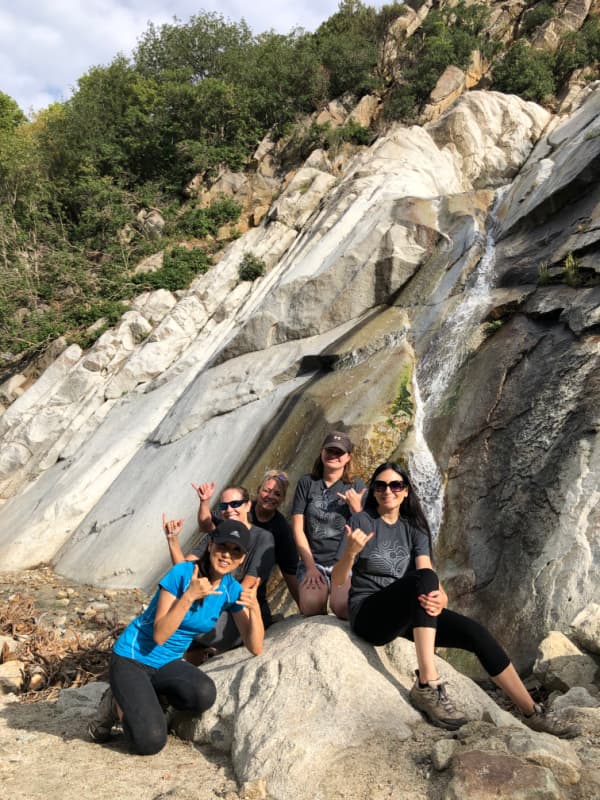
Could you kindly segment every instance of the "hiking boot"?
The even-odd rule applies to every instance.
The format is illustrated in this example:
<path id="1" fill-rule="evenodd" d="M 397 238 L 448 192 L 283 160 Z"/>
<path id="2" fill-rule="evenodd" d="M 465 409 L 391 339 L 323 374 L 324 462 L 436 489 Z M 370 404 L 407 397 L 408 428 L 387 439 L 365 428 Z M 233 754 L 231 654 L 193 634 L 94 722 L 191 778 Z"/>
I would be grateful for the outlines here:
<path id="1" fill-rule="evenodd" d="M 97 712 L 96 718 L 91 721 L 88 726 L 88 733 L 92 741 L 100 743 L 107 742 L 111 737 L 113 727 L 118 720 L 117 705 L 112 693 L 112 691 L 109 686 L 105 691 L 101 697 Z"/>
<path id="2" fill-rule="evenodd" d="M 529 716 L 523 715 L 523 722 L 531 729 L 538 732 L 548 733 L 561 738 L 573 738 L 581 734 L 581 728 L 575 724 L 561 720 L 555 713 L 548 712 L 543 705 L 534 703 L 534 713 Z"/>
<path id="3" fill-rule="evenodd" d="M 456 709 L 448 697 L 445 686 L 441 679 L 430 681 L 424 686 L 420 686 L 418 670 L 416 672 L 417 678 L 409 694 L 409 700 L 414 707 L 425 714 L 432 724 L 450 730 L 456 730 L 469 721 Z"/>

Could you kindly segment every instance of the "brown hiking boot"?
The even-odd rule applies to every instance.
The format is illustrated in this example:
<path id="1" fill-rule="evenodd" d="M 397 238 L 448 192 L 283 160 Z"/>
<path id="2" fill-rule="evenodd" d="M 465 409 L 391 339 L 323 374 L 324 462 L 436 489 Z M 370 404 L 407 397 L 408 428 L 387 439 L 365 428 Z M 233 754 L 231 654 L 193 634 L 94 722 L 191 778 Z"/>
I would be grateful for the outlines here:
<path id="1" fill-rule="evenodd" d="M 561 720 L 556 714 L 547 711 L 543 705 L 535 703 L 534 706 L 534 713 L 528 716 L 523 715 L 523 721 L 532 730 L 551 734 L 560 738 L 573 738 L 581 734 L 581 729 L 578 725 Z"/>
<path id="2" fill-rule="evenodd" d="M 419 685 L 419 674 L 416 670 L 417 678 L 409 694 L 409 700 L 414 707 L 425 714 L 432 724 L 450 730 L 456 730 L 469 721 L 458 711 L 447 696 L 445 685 L 441 679 L 430 681 L 424 686 Z"/>
<path id="3" fill-rule="evenodd" d="M 96 718 L 91 721 L 88 726 L 88 733 L 92 741 L 99 743 L 107 742 L 111 737 L 113 727 L 118 720 L 117 706 L 113 696 L 112 691 L 109 686 L 105 691 L 101 697 L 97 712 Z"/>

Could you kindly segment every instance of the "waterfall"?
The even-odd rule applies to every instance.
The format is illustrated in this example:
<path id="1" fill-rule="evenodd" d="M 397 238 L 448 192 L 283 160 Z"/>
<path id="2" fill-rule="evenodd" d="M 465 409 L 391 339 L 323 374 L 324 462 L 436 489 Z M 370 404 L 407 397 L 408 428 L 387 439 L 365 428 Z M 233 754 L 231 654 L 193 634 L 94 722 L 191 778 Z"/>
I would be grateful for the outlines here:
<path id="1" fill-rule="evenodd" d="M 411 479 L 415 486 L 430 525 L 432 534 L 435 538 L 440 528 L 443 514 L 443 477 L 428 446 L 424 433 L 425 408 L 422 400 L 416 370 L 413 379 L 413 395 L 415 406 L 414 429 L 414 448 L 409 454 L 409 468 Z"/>
<path id="2" fill-rule="evenodd" d="M 491 282 L 495 264 L 495 227 L 493 224 L 487 234 L 484 252 L 476 269 L 471 284 L 467 285 L 458 305 L 444 320 L 440 329 L 430 343 L 427 351 L 418 368 L 419 378 L 426 389 L 425 414 L 430 413 L 434 409 L 468 354 L 470 337 L 480 322 L 482 311 L 489 299 Z"/>
<path id="3" fill-rule="evenodd" d="M 415 406 L 414 433 L 415 443 L 413 452 L 409 455 L 409 468 L 430 525 L 433 537 L 437 536 L 443 519 L 444 503 L 444 483 L 442 474 L 429 448 L 424 433 L 426 420 L 432 417 L 440 401 L 469 353 L 469 343 L 474 332 L 481 321 L 481 315 L 489 299 L 495 263 L 495 247 L 496 219 L 494 212 L 504 192 L 498 192 L 490 217 L 491 221 L 486 236 L 484 251 L 476 269 L 467 284 L 455 308 L 447 312 L 440 328 L 429 344 L 413 375 L 413 395 Z"/>

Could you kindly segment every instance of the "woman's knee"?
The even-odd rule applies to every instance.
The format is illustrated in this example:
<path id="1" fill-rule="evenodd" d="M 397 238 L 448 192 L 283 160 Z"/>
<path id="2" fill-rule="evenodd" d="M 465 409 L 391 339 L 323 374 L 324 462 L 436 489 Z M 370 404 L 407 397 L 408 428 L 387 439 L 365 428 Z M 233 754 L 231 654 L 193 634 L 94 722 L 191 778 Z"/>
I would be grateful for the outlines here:
<path id="1" fill-rule="evenodd" d="M 190 710 L 197 713 L 201 713 L 207 710 L 213 706 L 216 700 L 217 692 L 216 686 L 214 682 L 209 676 L 202 672 L 198 671 L 203 680 L 198 682 L 194 688 L 194 696 L 192 702 L 193 707 Z"/>
<path id="2" fill-rule="evenodd" d="M 167 731 L 166 720 L 163 719 L 162 724 L 158 721 L 147 723 L 138 730 L 133 730 L 127 726 L 126 727 L 132 742 L 133 748 L 138 755 L 148 756 L 153 755 L 159 752 L 165 747 L 167 740 Z"/>
<path id="3" fill-rule="evenodd" d="M 215 683 L 206 673 L 194 667 L 188 662 L 178 662 L 173 665 L 169 665 L 169 669 L 161 671 L 160 680 L 154 689 L 160 694 L 164 694 L 172 706 L 178 710 L 184 711 L 194 714 L 201 714 L 214 704 L 217 692 Z"/>
<path id="4" fill-rule="evenodd" d="M 349 585 L 337 586 L 332 584 L 329 602 L 332 611 L 338 619 L 347 620 L 349 615 L 348 606 Z"/>
<path id="5" fill-rule="evenodd" d="M 348 602 L 341 599 L 331 597 L 330 602 L 331 610 L 338 619 L 344 620 L 348 620 L 349 615 L 348 610 Z"/>
<path id="6" fill-rule="evenodd" d="M 300 586 L 299 603 L 300 612 L 305 616 L 310 616 L 323 614 L 327 614 L 327 605 L 328 593 L 326 589 L 323 591 L 312 589 L 304 589 Z"/>
<path id="7" fill-rule="evenodd" d="M 429 568 L 424 568 L 415 570 L 416 580 L 416 586 L 417 594 L 426 594 L 439 589 L 439 579 L 436 572 Z"/>

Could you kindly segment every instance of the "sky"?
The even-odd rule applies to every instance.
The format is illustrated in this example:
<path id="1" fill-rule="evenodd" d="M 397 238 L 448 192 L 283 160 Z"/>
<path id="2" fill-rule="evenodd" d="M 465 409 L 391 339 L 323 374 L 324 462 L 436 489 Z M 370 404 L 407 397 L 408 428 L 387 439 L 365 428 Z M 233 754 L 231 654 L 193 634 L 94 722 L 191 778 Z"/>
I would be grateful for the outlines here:
<path id="1" fill-rule="evenodd" d="M 255 0 L 249 3 L 235 0 L 98 0 L 4 0 L 0 6 L 0 91 L 11 96 L 28 116 L 54 102 L 66 100 L 77 86 L 77 80 L 93 66 L 109 64 L 118 53 L 130 56 L 150 20 L 158 25 L 172 22 L 175 16 L 184 23 L 201 11 L 215 11 L 234 22 L 244 18 L 255 34 L 272 29 L 285 34 L 298 26 L 311 31 L 337 10 L 339 0 Z M 382 2 L 367 2 L 370 6 L 381 7 Z"/>

